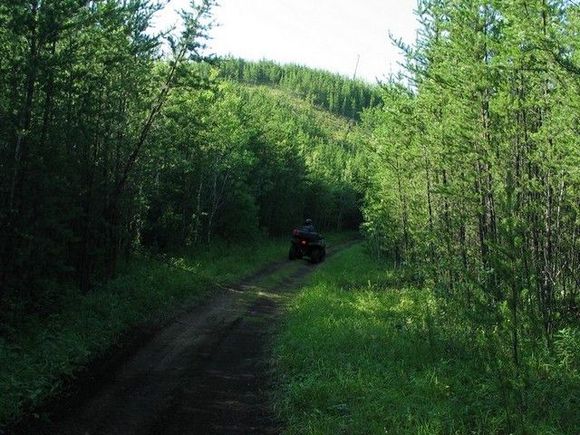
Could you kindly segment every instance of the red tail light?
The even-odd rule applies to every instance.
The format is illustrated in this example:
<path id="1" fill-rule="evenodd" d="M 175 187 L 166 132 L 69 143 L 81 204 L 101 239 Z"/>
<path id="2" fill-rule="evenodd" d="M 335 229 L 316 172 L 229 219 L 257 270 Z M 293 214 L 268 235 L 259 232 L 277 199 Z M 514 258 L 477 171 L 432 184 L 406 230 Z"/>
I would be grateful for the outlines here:
<path id="1" fill-rule="evenodd" d="M 301 240 L 301 242 L 304 246 L 307 242 L 306 240 Z"/>

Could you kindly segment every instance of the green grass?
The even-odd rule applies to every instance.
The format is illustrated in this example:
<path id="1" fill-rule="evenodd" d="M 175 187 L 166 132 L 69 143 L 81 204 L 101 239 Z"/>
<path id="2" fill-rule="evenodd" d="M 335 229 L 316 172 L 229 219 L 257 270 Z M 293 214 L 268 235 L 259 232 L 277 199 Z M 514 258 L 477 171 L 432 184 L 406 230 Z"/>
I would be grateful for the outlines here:
<path id="1" fill-rule="evenodd" d="M 467 317 L 456 306 L 437 296 L 431 289 L 408 286 L 402 277 L 384 264 L 372 261 L 361 244 L 330 258 L 326 266 L 317 270 L 311 281 L 289 306 L 287 317 L 274 348 L 276 376 L 275 407 L 289 434 L 468 433 L 576 433 L 580 425 L 579 397 L 580 381 L 576 364 L 563 366 L 561 362 L 546 355 L 529 356 L 518 375 L 515 375 L 500 332 L 470 327 Z M 577 361 L 578 350 L 572 350 L 580 341 L 576 335 L 565 347 L 570 355 L 569 361 Z"/>

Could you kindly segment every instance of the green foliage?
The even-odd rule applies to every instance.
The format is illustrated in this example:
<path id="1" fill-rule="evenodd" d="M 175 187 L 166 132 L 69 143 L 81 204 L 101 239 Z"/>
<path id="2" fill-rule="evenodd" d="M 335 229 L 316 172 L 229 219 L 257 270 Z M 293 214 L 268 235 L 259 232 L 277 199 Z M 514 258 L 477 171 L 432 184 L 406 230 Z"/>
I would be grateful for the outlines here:
<path id="1" fill-rule="evenodd" d="M 103 276 L 113 277 L 120 252 L 129 250 L 135 238 L 135 192 L 140 189 L 130 181 L 152 126 L 174 84 L 178 67 L 191 55 L 195 55 L 203 43 L 211 1 L 196 2 L 195 13 L 185 16 L 185 31 L 173 45 L 173 55 L 162 61 L 158 60 L 162 38 L 149 32 L 151 17 L 161 6 L 150 0 L 81 2 L 68 0 L 45 2 L 36 0 L 27 2 L 15 2 L 0 7 L 1 36 L 0 87 L 0 306 L 4 315 L 11 306 L 29 304 L 28 308 L 44 309 L 50 281 L 76 281 L 83 291 L 88 291 L 93 281 Z"/>
<path id="2" fill-rule="evenodd" d="M 298 65 L 280 65 L 274 62 L 265 60 L 254 62 L 232 58 L 224 58 L 219 61 L 221 75 L 227 79 L 246 84 L 275 86 L 290 92 L 332 113 L 358 121 L 363 110 L 380 104 L 380 95 L 378 86 L 368 84 L 359 80 L 352 80 L 339 75 Z"/>
<path id="3" fill-rule="evenodd" d="M 361 152 L 353 145 L 357 129 L 340 117 L 334 116 L 287 92 L 223 81 L 222 72 L 203 58 L 212 0 L 195 1 L 191 13 L 184 13 L 184 30 L 179 38 L 168 37 L 169 55 L 160 55 L 163 39 L 149 30 L 152 15 L 161 7 L 148 0 L 79 2 L 64 0 L 52 2 L 34 1 L 0 8 L 0 45 L 5 56 L 0 60 L 0 273 L 0 319 L 50 308 L 59 299 L 59 287 L 74 282 L 84 294 L 97 282 L 115 277 L 118 262 L 142 246 L 159 253 L 212 243 L 215 239 L 246 240 L 261 234 L 284 234 L 309 215 L 324 230 L 358 226 L 359 220 Z M 350 81 L 301 69 L 302 77 L 324 77 L 348 87 Z M 363 85 L 352 82 L 353 90 Z"/>
<path id="4" fill-rule="evenodd" d="M 531 433 L 575 433 L 580 421 L 575 402 L 580 386 L 578 368 L 545 353 L 535 354 L 526 348 L 520 369 L 511 364 L 509 353 L 502 352 L 504 340 L 509 341 L 509 329 L 474 328 L 469 312 L 429 288 L 410 285 L 400 269 L 394 269 L 383 262 L 371 259 L 365 247 L 358 245 L 329 259 L 327 264 L 316 272 L 312 280 L 289 306 L 288 314 L 274 348 L 278 383 L 275 396 L 277 411 L 287 426 L 287 433 Z M 580 353 L 576 344 L 578 331 L 576 327 L 560 333 L 559 348 L 567 361 L 577 360 Z"/>
<path id="5" fill-rule="evenodd" d="M 482 303 L 494 314 L 487 319 L 472 317 L 474 328 L 488 321 L 496 328 L 509 327 L 511 339 L 503 343 L 517 366 L 525 342 L 533 342 L 538 351 L 555 352 L 555 332 L 577 325 L 580 293 L 579 220 L 578 198 L 580 191 L 579 113 L 580 77 L 576 72 L 578 8 L 568 1 L 493 1 L 447 2 L 424 0 L 417 11 L 422 31 L 415 47 L 404 47 L 412 85 L 408 88 L 393 79 L 383 90 L 383 107 L 365 112 L 364 125 L 372 131 L 369 143 L 370 187 L 366 192 L 364 227 L 376 254 L 393 258 L 399 264 L 411 264 L 436 282 L 441 292 L 458 303 L 455 309 L 469 312 Z"/>
<path id="6" fill-rule="evenodd" d="M 287 233 L 291 227 L 301 223 L 305 216 L 310 216 L 325 230 L 356 226 L 359 220 L 358 205 L 361 195 L 352 163 L 362 157 L 345 135 L 349 127 L 344 120 L 319 110 L 302 100 L 273 89 L 222 82 L 204 91 L 183 89 L 171 96 L 152 139 L 142 176 L 143 196 L 147 214 L 143 222 L 143 244 L 164 249 L 211 240 L 214 235 L 234 239 L 248 238 L 259 229 L 270 234 Z"/>

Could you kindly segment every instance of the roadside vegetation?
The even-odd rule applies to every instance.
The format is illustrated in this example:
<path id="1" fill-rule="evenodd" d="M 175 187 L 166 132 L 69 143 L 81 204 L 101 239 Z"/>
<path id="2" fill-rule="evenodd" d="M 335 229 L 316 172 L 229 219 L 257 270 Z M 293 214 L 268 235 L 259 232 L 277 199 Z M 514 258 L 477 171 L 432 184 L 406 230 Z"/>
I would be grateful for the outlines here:
<path id="1" fill-rule="evenodd" d="M 508 307 L 498 313 L 487 312 L 488 324 L 474 323 L 474 317 L 483 315 L 481 311 L 466 311 L 453 299 L 417 278 L 411 269 L 394 268 L 393 263 L 371 257 L 367 244 L 360 244 L 336 255 L 314 273 L 309 283 L 289 305 L 287 316 L 274 347 L 276 382 L 275 407 L 286 427 L 286 432 L 295 434 L 464 433 L 576 433 L 580 423 L 578 407 L 580 348 L 580 337 L 571 330 L 563 331 L 555 337 L 553 353 L 539 349 L 529 342 L 523 343 L 520 364 L 515 365 L 509 352 L 510 334 Z M 498 328 L 498 317 L 504 321 Z"/>
<path id="2" fill-rule="evenodd" d="M 412 272 L 428 289 L 406 314 L 417 325 L 424 323 L 423 335 L 430 340 L 441 340 L 432 352 L 425 352 L 425 362 L 432 353 L 436 359 L 424 367 L 434 371 L 440 389 L 447 385 L 454 402 L 449 402 L 444 394 L 430 396 L 430 405 L 437 414 L 439 404 L 454 403 L 437 418 L 428 418 L 424 412 L 414 426 L 425 431 L 503 433 L 577 433 L 579 425 L 580 273 L 580 110 L 579 6 L 567 1 L 511 1 L 499 2 L 480 1 L 460 2 L 421 1 L 417 13 L 420 24 L 419 38 L 413 46 L 400 45 L 407 58 L 407 77 L 393 78 L 384 89 L 383 107 L 366 111 L 363 122 L 370 133 L 369 148 L 370 185 L 366 191 L 363 227 L 373 256 L 389 259 L 400 269 Z M 397 340 L 394 348 L 406 349 L 405 340 Z M 440 366 L 448 360 L 448 372 Z"/>

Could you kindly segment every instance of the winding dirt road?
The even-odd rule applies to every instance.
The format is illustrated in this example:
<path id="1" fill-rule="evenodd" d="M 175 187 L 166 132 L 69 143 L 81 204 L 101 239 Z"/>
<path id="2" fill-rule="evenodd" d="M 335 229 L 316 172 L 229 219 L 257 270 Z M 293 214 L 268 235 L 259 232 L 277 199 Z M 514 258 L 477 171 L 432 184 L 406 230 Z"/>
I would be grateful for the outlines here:
<path id="1" fill-rule="evenodd" d="M 282 304 L 316 267 L 302 261 L 291 262 L 281 261 L 270 265 L 234 286 L 221 290 L 210 302 L 179 315 L 116 366 L 104 384 L 92 387 L 91 393 L 78 393 L 79 400 L 67 411 L 60 410 L 56 421 L 44 423 L 36 432 L 55 434 L 219 434 L 278 433 L 279 429 L 270 409 L 268 398 L 270 383 L 269 344 Z M 351 244 L 336 246 L 335 252 Z"/>

